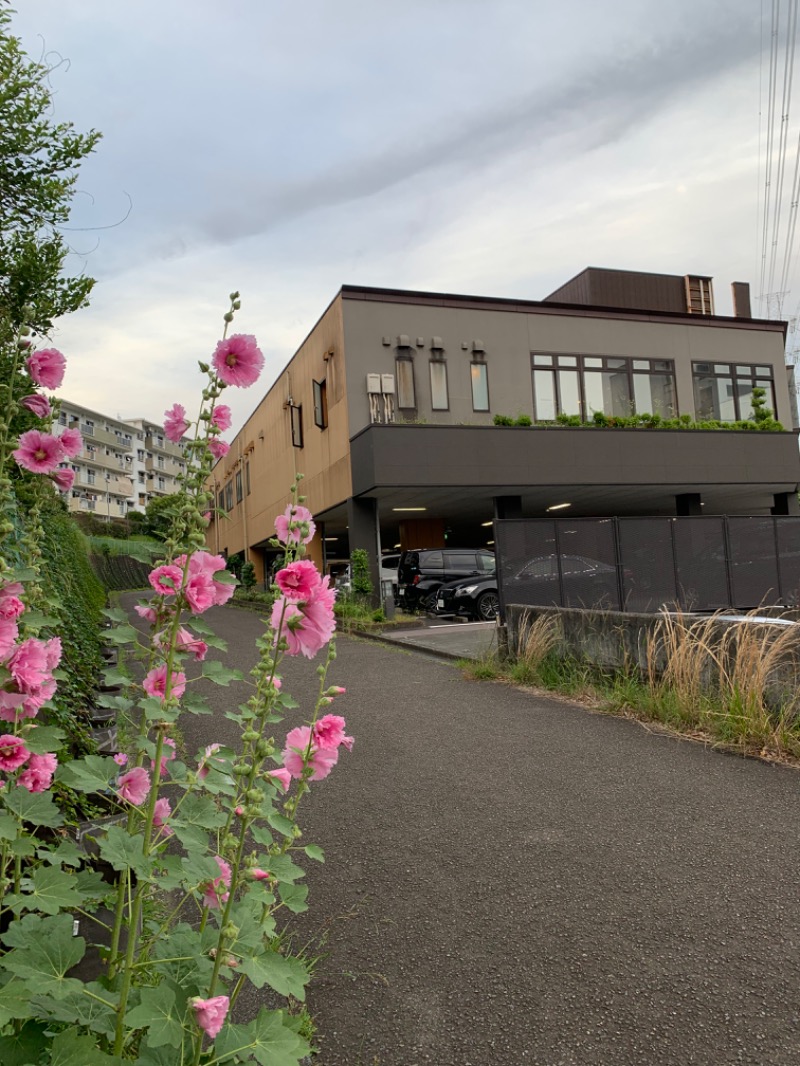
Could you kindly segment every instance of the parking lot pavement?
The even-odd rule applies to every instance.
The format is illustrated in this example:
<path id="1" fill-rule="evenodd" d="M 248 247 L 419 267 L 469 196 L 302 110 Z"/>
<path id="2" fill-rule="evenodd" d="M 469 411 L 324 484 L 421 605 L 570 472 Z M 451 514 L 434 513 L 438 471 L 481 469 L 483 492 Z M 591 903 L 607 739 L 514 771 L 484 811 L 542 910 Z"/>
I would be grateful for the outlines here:
<path id="1" fill-rule="evenodd" d="M 495 622 L 451 623 L 431 620 L 424 626 L 406 630 L 398 629 L 385 630 L 380 638 L 385 642 L 413 648 L 448 658 L 459 659 L 467 658 L 478 659 L 497 651 L 497 631 Z"/>

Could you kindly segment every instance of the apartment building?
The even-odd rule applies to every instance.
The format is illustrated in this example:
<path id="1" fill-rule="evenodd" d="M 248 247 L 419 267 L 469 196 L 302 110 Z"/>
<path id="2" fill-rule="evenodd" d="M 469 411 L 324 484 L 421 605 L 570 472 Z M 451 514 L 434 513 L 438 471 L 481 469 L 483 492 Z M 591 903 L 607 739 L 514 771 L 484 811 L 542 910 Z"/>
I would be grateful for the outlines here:
<path id="1" fill-rule="evenodd" d="M 319 527 L 310 552 L 323 567 L 363 546 L 371 556 L 376 586 L 378 561 L 384 551 L 410 547 L 491 545 L 494 518 L 542 516 L 559 508 L 574 516 L 740 514 L 796 514 L 800 472 L 795 395 L 784 361 L 785 323 L 752 319 L 746 285 L 734 284 L 734 316 L 715 315 L 712 278 L 647 274 L 589 268 L 542 302 L 348 286 L 342 287 L 216 466 L 211 481 L 222 516 L 209 527 L 208 542 L 213 551 L 244 552 L 262 578 L 273 558 L 273 520 L 288 505 L 288 489 L 296 472 L 304 473 L 303 490 Z M 590 428 L 596 410 L 608 416 L 642 413 L 730 422 L 751 417 L 753 388 L 764 388 L 768 404 L 786 431 Z M 495 415 L 531 421 L 531 425 L 494 425 Z M 579 425 L 558 424 L 564 415 L 578 416 Z"/>
<path id="2" fill-rule="evenodd" d="M 149 500 L 177 492 L 179 488 L 178 478 L 185 468 L 181 447 L 165 439 L 163 427 L 144 419 L 125 420 L 111 417 L 62 398 L 59 413 L 59 425 L 79 428 L 85 443 L 81 454 L 69 463 L 76 476 L 72 490 L 66 494 L 69 510 L 90 513 L 104 519 L 124 518 L 131 510 L 144 511 Z"/>

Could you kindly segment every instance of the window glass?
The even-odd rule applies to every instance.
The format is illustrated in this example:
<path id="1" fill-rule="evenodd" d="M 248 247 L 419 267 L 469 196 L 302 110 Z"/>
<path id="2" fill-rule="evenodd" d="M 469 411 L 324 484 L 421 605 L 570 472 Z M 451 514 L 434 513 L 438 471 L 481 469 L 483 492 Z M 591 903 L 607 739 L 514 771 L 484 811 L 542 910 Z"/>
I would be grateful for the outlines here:
<path id="1" fill-rule="evenodd" d="M 633 374 L 634 403 L 636 412 L 640 414 L 657 414 L 663 417 L 674 417 L 675 413 L 674 382 L 671 374 Z"/>
<path id="2" fill-rule="evenodd" d="M 231 481 L 227 483 L 225 488 L 226 508 L 229 512 L 233 507 L 233 482 Z"/>
<path id="3" fill-rule="evenodd" d="M 292 446 L 299 448 L 303 448 L 302 404 L 290 407 Z"/>
<path id="4" fill-rule="evenodd" d="M 580 414 L 581 408 L 579 373 L 575 370 L 559 370 L 558 375 L 560 406 L 560 412 L 569 415 Z"/>
<path id="5" fill-rule="evenodd" d="M 243 498 L 242 471 L 237 469 L 235 481 L 236 485 L 236 498 L 237 502 L 241 502 Z"/>
<path id="6" fill-rule="evenodd" d="M 475 552 L 453 551 L 446 552 L 446 564 L 448 568 L 465 569 L 476 569 L 476 559 Z"/>
<path id="7" fill-rule="evenodd" d="M 429 364 L 430 370 L 431 394 L 431 404 L 432 410 L 447 410 L 449 406 L 448 397 L 446 362 L 438 360 L 431 360 Z"/>
<path id="8" fill-rule="evenodd" d="M 649 370 L 650 368 L 649 360 L 633 360 L 633 370 Z"/>
<path id="9" fill-rule="evenodd" d="M 541 366 L 552 366 L 553 362 L 553 355 L 534 354 L 533 359 L 534 365 Z"/>
<path id="10" fill-rule="evenodd" d="M 585 419 L 590 420 L 595 411 L 599 411 L 611 416 L 627 417 L 631 414 L 632 402 L 629 392 L 628 376 L 626 371 L 609 370 L 600 372 L 588 370 L 584 376 L 586 399 L 586 408 Z"/>
<path id="11" fill-rule="evenodd" d="M 535 419 L 539 421 L 551 421 L 556 419 L 555 377 L 553 371 L 549 370 L 535 369 L 533 373 L 534 383 Z"/>
<path id="12" fill-rule="evenodd" d="M 492 574 L 496 572 L 496 560 L 493 555 L 485 553 L 478 553 L 477 559 L 478 565 L 478 569 L 482 572 Z"/>
<path id="13" fill-rule="evenodd" d="M 602 358 L 586 357 L 584 360 L 584 364 L 586 367 L 601 368 L 603 364 Z"/>
<path id="14" fill-rule="evenodd" d="M 578 358 L 575 356 L 565 356 L 561 355 L 563 356 L 558 356 L 558 365 L 561 366 L 576 367 L 578 364 Z"/>
<path id="15" fill-rule="evenodd" d="M 421 564 L 426 568 L 443 568 L 444 564 L 443 559 L 443 553 L 440 551 L 431 551 L 426 553 Z"/>
<path id="16" fill-rule="evenodd" d="M 488 369 L 486 363 L 471 363 L 471 377 L 473 410 L 478 411 L 489 411 L 488 385 Z"/>
<path id="17" fill-rule="evenodd" d="M 250 469 L 249 461 L 245 465 L 245 477 L 246 493 L 249 495 L 251 492 Z"/>
<path id="18" fill-rule="evenodd" d="M 771 378 L 772 375 L 771 368 L 762 366 L 755 366 L 755 373 L 757 377 L 766 377 Z"/>
<path id="19" fill-rule="evenodd" d="M 327 396 L 326 381 L 313 381 L 314 417 L 314 424 L 323 430 L 328 425 L 327 413 Z"/>
<path id="20" fill-rule="evenodd" d="M 416 408 L 413 361 L 407 358 L 398 358 L 396 362 L 397 396 L 398 408 Z"/>
<path id="21" fill-rule="evenodd" d="M 712 374 L 695 373 L 694 380 L 695 415 L 698 420 L 711 419 L 726 421 L 734 421 L 736 417 L 736 411 L 734 399 L 733 380 L 730 376 L 716 376 Z"/>

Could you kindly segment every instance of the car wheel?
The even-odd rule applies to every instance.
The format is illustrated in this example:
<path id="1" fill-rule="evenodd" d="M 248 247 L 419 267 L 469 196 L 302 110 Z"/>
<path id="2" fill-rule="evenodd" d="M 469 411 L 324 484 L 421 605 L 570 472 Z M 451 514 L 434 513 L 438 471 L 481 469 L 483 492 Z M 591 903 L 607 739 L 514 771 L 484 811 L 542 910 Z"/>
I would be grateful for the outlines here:
<path id="1" fill-rule="evenodd" d="M 436 612 L 437 595 L 436 590 L 422 595 L 418 601 L 420 612 L 427 613 Z"/>
<path id="2" fill-rule="evenodd" d="M 485 621 L 491 621 L 495 619 L 499 610 L 499 598 L 496 591 L 486 591 L 478 597 L 475 610 L 478 618 Z"/>

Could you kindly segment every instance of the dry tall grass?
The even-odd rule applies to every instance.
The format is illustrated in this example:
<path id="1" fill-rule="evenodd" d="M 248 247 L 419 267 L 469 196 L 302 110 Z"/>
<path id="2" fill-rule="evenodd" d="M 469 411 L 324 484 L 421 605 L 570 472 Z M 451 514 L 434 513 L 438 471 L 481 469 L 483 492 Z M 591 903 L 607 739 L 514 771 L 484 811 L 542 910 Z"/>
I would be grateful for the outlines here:
<path id="1" fill-rule="evenodd" d="M 685 720 L 702 727 L 710 726 L 728 739 L 754 742 L 779 750 L 800 745 L 796 732 L 800 692 L 800 626 L 755 621 L 756 610 L 747 622 L 726 623 L 714 615 L 702 618 L 664 613 L 648 639 L 646 651 L 647 682 L 652 698 L 658 701 L 669 700 Z"/>
<path id="2" fill-rule="evenodd" d="M 518 672 L 531 678 L 536 677 L 542 664 L 558 645 L 561 639 L 561 631 L 557 619 L 552 615 L 540 615 L 532 620 L 527 612 L 520 625 L 519 651 L 516 657 Z"/>

